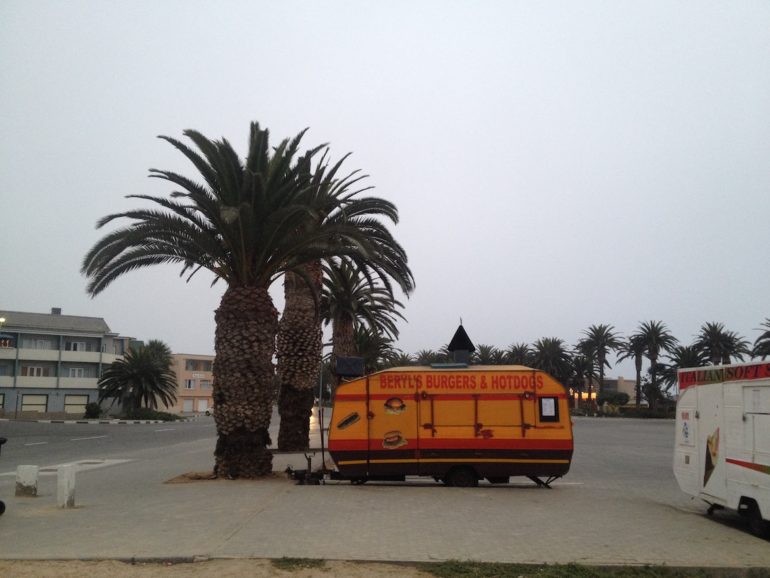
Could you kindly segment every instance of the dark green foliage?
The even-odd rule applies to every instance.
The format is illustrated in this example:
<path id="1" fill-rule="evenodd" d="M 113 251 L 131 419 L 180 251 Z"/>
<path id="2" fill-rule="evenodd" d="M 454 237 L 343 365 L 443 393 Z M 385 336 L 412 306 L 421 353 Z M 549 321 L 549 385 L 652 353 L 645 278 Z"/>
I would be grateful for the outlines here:
<path id="1" fill-rule="evenodd" d="M 384 368 L 393 366 L 390 361 L 397 353 L 393 346 L 393 340 L 385 334 L 366 327 L 357 327 L 354 332 L 354 340 L 357 354 L 364 359 L 365 372 L 370 373 Z"/>
<path id="2" fill-rule="evenodd" d="M 729 364 L 733 358 L 739 361 L 744 361 L 744 355 L 750 355 L 749 342 L 735 332 L 727 330 L 723 323 L 713 322 L 708 322 L 703 324 L 697 337 L 694 347 L 708 361 L 713 365 L 724 364 Z"/>
<path id="3" fill-rule="evenodd" d="M 761 325 L 761 329 L 757 329 L 763 333 L 755 340 L 751 356 L 763 359 L 763 360 L 770 355 L 770 318 L 766 318 Z"/>
<path id="4" fill-rule="evenodd" d="M 100 404 L 96 402 L 88 402 L 85 407 L 85 412 L 84 419 L 97 419 L 101 416 L 102 410 Z"/>
<path id="5" fill-rule="evenodd" d="M 394 298 L 390 288 L 376 282 L 369 276 L 366 269 L 358 269 L 349 259 L 328 260 L 324 267 L 323 291 L 320 306 L 321 317 L 325 324 L 353 323 L 354 328 L 364 327 L 391 338 L 398 338 L 397 319 L 405 319 L 398 309 L 403 309 L 403 304 Z"/>
<path id="6" fill-rule="evenodd" d="M 548 373 L 561 383 L 568 383 L 572 372 L 570 356 L 562 339 L 550 337 L 538 339 L 532 346 L 532 355 L 530 359 L 531 367 L 542 370 Z"/>
<path id="7" fill-rule="evenodd" d="M 143 405 L 156 410 L 159 402 L 168 407 L 175 403 L 177 387 L 176 376 L 171 367 L 171 352 L 167 345 L 161 341 L 151 340 L 148 344 L 130 348 L 124 356 L 111 364 L 104 372 L 99 381 L 99 403 L 107 399 L 112 399 L 112 405 L 118 400 L 126 412 L 138 409 Z"/>
<path id="8" fill-rule="evenodd" d="M 607 355 L 612 351 L 616 351 L 622 348 L 622 342 L 618 335 L 616 334 L 612 325 L 601 324 L 597 325 L 593 325 L 583 332 L 585 336 L 579 343 L 579 348 L 582 354 L 593 360 L 598 371 L 599 397 L 603 392 L 604 370 L 611 367 L 607 359 Z"/>
<path id="9" fill-rule="evenodd" d="M 626 405 L 629 402 L 630 398 L 628 394 L 623 392 L 611 392 L 603 394 L 597 398 L 597 405 L 602 406 L 605 402 L 611 405 L 620 406 Z"/>

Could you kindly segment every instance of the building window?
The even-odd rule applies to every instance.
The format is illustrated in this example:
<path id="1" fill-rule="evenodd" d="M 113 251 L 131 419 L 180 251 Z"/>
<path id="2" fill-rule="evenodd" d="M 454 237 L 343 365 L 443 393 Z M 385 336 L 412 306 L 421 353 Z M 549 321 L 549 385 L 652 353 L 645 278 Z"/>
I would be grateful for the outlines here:
<path id="1" fill-rule="evenodd" d="M 35 340 L 35 349 L 37 349 L 48 350 L 53 349 L 51 340 L 45 340 L 37 339 L 39 340 Z"/>
<path id="2" fill-rule="evenodd" d="M 21 412 L 36 412 L 45 413 L 47 410 L 47 395 L 38 395 L 22 394 L 22 401 Z"/>
<path id="3" fill-rule="evenodd" d="M 200 385 L 201 389 L 210 389 L 212 388 L 212 384 L 211 380 L 203 379 L 200 381 Z"/>
<path id="4" fill-rule="evenodd" d="M 49 377 L 51 373 L 51 367 L 29 366 L 22 366 L 21 371 L 21 376 L 32 377 Z"/>
<path id="5" fill-rule="evenodd" d="M 195 380 L 193 379 L 186 379 L 184 382 L 184 388 L 187 389 L 194 389 L 195 387 Z"/>
<path id="6" fill-rule="evenodd" d="M 70 351 L 86 351 L 86 342 L 67 342 L 65 345 L 65 350 Z"/>
<path id="7" fill-rule="evenodd" d="M 5 394 L 0 394 L 0 411 L 4 410 L 4 400 Z"/>
<path id="8" fill-rule="evenodd" d="M 69 377 L 72 378 L 83 378 L 85 374 L 85 372 L 84 368 L 80 367 L 72 367 L 70 368 L 69 369 Z"/>
<path id="9" fill-rule="evenodd" d="M 88 395 L 65 395 L 64 408 L 65 413 L 70 414 L 80 414 L 81 416 L 85 414 L 85 407 L 89 400 Z"/>
<path id="10" fill-rule="evenodd" d="M 185 371 L 200 371 L 211 372 L 212 368 L 212 362 L 208 360 L 185 359 Z"/>

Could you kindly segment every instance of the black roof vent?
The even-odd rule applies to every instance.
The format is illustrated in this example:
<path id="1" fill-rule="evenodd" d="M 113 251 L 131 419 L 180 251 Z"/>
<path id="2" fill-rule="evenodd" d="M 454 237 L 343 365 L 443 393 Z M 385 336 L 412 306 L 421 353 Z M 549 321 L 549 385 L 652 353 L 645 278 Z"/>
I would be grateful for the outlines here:
<path id="1" fill-rule="evenodd" d="M 470 359 L 470 353 L 475 351 L 475 347 L 463 327 L 461 323 L 458 327 L 452 339 L 447 347 L 448 351 L 452 354 L 453 362 L 467 364 Z"/>

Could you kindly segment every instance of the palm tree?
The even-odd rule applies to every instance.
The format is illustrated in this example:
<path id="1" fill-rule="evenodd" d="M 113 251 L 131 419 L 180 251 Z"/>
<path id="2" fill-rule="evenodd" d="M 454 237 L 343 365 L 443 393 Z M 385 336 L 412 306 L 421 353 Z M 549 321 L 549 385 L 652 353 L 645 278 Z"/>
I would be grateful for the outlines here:
<path id="1" fill-rule="evenodd" d="M 227 285 L 215 314 L 214 413 L 218 435 L 215 453 L 215 472 L 228 477 L 258 477 L 272 472 L 272 454 L 267 450 L 274 392 L 274 357 L 278 315 L 269 292 L 272 283 L 287 271 L 299 273 L 304 265 L 332 255 L 378 251 L 369 238 L 361 232 L 360 219 L 325 221 L 316 228 L 304 230 L 309 218 L 317 209 L 308 203 L 308 189 L 314 187 L 309 171 L 296 161 L 303 132 L 271 149 L 268 131 L 252 122 L 247 156 L 242 161 L 227 140 L 213 141 L 192 129 L 184 132 L 195 148 L 169 137 L 160 137 L 181 152 L 195 167 L 204 181 L 200 183 L 174 172 L 151 169 L 150 176 L 170 182 L 181 189 L 169 198 L 140 195 L 130 195 L 151 203 L 151 208 L 108 215 L 98 222 L 98 228 L 119 219 L 128 219 L 131 223 L 102 237 L 84 257 L 82 271 L 89 279 L 87 291 L 95 296 L 120 276 L 135 269 L 163 263 L 180 264 L 188 279 L 203 268 Z"/>
<path id="2" fill-rule="evenodd" d="M 387 364 L 388 367 L 402 367 L 411 366 L 415 364 L 414 357 L 410 354 L 403 352 L 399 350 L 395 350 L 393 355 L 388 359 Z"/>
<path id="3" fill-rule="evenodd" d="M 752 352 L 751 353 L 752 357 L 759 357 L 763 360 L 768 356 L 770 356 L 770 318 L 766 318 L 760 326 L 765 329 L 762 334 L 755 340 Z M 757 330 L 762 331 L 762 328 Z"/>
<path id="4" fill-rule="evenodd" d="M 159 401 L 167 408 L 176 402 L 177 383 L 175 374 L 171 367 L 171 351 L 163 341 L 151 340 L 147 344 L 129 348 L 125 355 L 111 364 L 104 372 L 98 383 L 99 393 L 99 403 L 111 398 L 113 404 L 118 400 L 125 413 L 132 414 L 142 406 L 157 410 Z"/>
<path id="5" fill-rule="evenodd" d="M 617 359 L 617 363 L 626 359 L 633 358 L 635 366 L 636 377 L 635 386 L 635 397 L 636 407 L 639 408 L 641 404 L 642 390 L 642 370 L 643 360 L 646 350 L 646 345 L 642 338 L 638 335 L 633 335 L 621 343 L 619 350 L 620 354 Z"/>
<path id="6" fill-rule="evenodd" d="M 658 361 L 661 351 L 665 351 L 670 352 L 677 343 L 677 339 L 671 334 L 664 323 L 659 321 L 642 322 L 633 337 L 643 343 L 645 354 L 650 362 L 650 387 L 655 391 L 659 391 L 659 386 L 657 377 L 658 369 Z M 650 409 L 654 409 L 655 398 L 650 396 Z"/>
<path id="7" fill-rule="evenodd" d="M 505 353 L 502 351 L 491 345 L 481 344 L 477 346 L 476 350 L 473 354 L 472 359 L 474 364 L 483 365 L 500 365 L 504 363 Z"/>
<path id="8" fill-rule="evenodd" d="M 702 350 L 695 345 L 686 346 L 674 345 L 666 356 L 668 363 L 662 365 L 661 380 L 667 391 L 676 386 L 678 379 L 678 369 L 697 367 L 705 365 L 707 360 Z"/>
<path id="9" fill-rule="evenodd" d="M 568 383 L 571 372 L 571 358 L 562 339 L 550 337 L 538 339 L 532 347 L 531 367 L 545 371 L 551 375 L 561 383 Z"/>
<path id="10" fill-rule="evenodd" d="M 599 390 L 598 395 L 600 399 L 603 395 L 603 391 L 604 371 L 605 367 L 610 368 L 611 366 L 607 360 L 607 356 L 609 352 L 618 350 L 621 346 L 621 341 L 618 335 L 614 331 L 613 325 L 598 324 L 600 325 L 593 325 L 583 332 L 585 336 L 581 341 L 582 351 L 586 354 L 594 358 L 599 374 Z"/>
<path id="11" fill-rule="evenodd" d="M 370 373 L 382 369 L 387 366 L 391 366 L 392 359 L 398 355 L 397 351 L 393 348 L 393 340 L 386 335 L 368 327 L 362 326 L 357 326 L 354 333 L 354 338 L 357 354 L 364 359 L 365 372 Z"/>
<path id="12" fill-rule="evenodd" d="M 423 349 L 418 351 L 414 356 L 415 364 L 419 366 L 428 366 L 435 363 L 441 363 L 445 361 L 445 358 L 438 352 L 431 350 L 427 349 Z"/>
<path id="13" fill-rule="evenodd" d="M 585 387 L 588 393 L 590 402 L 591 384 L 596 378 L 594 367 L 594 362 L 592 358 L 583 354 L 579 352 L 571 357 L 571 386 L 578 394 L 578 400 L 582 399 L 582 393 Z"/>
<path id="14" fill-rule="evenodd" d="M 698 334 L 694 346 L 709 360 L 712 365 L 730 364 L 732 356 L 743 361 L 743 355 L 750 353 L 747 341 L 736 333 L 725 329 L 724 323 L 714 322 L 707 322 L 702 325 Z"/>
<path id="15" fill-rule="evenodd" d="M 532 352 L 529 344 L 523 343 L 514 343 L 509 346 L 505 352 L 507 364 L 516 365 L 528 366 L 530 362 Z"/>
<path id="16" fill-rule="evenodd" d="M 309 424 L 321 360 L 322 344 L 322 322 L 318 305 L 322 287 L 323 270 L 321 260 L 306 264 L 298 273 L 287 272 L 284 279 L 285 306 L 279 325 L 276 343 L 277 373 L 280 383 L 278 406 L 280 417 L 278 444 L 279 450 L 299 450 L 307 448 L 309 441 Z M 396 224 L 399 219 L 395 205 L 383 199 L 358 196 L 371 187 L 352 189 L 363 177 L 355 171 L 337 180 L 338 171 L 346 157 L 330 168 L 324 155 L 312 173 L 312 186 L 308 187 L 308 204 L 316 208 L 302 228 L 305 232 L 315 230 L 325 222 L 346 221 L 352 216 L 362 227 L 378 252 L 359 255 L 352 251 L 346 258 L 360 265 L 367 272 L 373 271 L 388 290 L 391 276 L 407 295 L 414 287 L 412 274 L 408 267 L 406 254 L 376 217 L 381 216 Z M 311 163 L 304 158 L 300 162 L 309 173 Z"/>
<path id="17" fill-rule="evenodd" d="M 574 351 L 575 355 L 583 358 L 581 372 L 584 378 L 588 404 L 592 407 L 595 405 L 595 397 L 593 394 L 593 386 L 598 380 L 598 375 L 596 372 L 596 359 L 593 350 L 586 342 L 581 340 L 576 345 Z M 573 372 L 574 370 L 574 361 L 573 363 Z"/>
<path id="18" fill-rule="evenodd" d="M 397 319 L 405 319 L 398 309 L 404 306 L 394 298 L 390 288 L 373 282 L 366 269 L 357 268 L 347 259 L 328 261 L 324 266 L 324 287 L 320 302 L 321 314 L 324 323 L 332 325 L 332 368 L 336 367 L 336 358 L 355 355 L 355 328 L 362 325 L 396 339 L 398 335 Z"/>

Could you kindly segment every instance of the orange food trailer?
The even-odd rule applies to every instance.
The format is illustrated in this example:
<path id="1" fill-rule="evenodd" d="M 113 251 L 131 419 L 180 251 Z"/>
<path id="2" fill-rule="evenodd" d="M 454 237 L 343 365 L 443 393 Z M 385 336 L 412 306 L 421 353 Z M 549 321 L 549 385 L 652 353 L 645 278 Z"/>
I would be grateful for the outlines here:
<path id="1" fill-rule="evenodd" d="M 336 390 L 328 441 L 329 452 L 337 467 L 334 477 L 361 483 L 369 479 L 402 480 L 408 475 L 428 476 L 452 486 L 475 486 L 483 477 L 492 483 L 508 483 L 510 476 L 525 476 L 544 487 L 568 472 L 573 452 L 573 440 L 567 393 L 562 385 L 545 372 L 521 366 L 466 366 L 462 364 L 445 364 L 428 367 L 404 367 L 387 369 L 340 385 Z"/>

